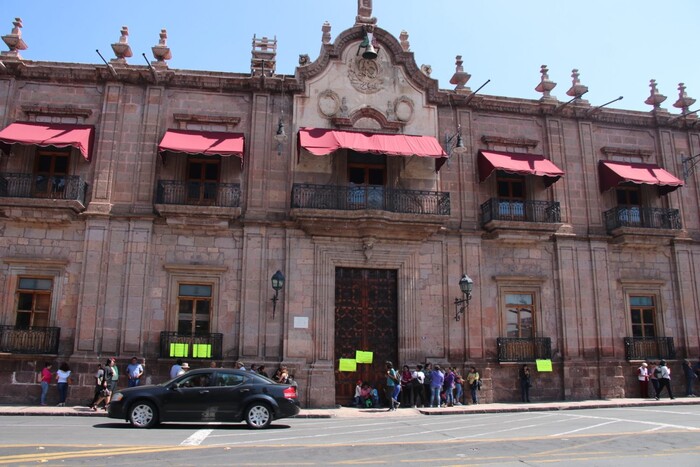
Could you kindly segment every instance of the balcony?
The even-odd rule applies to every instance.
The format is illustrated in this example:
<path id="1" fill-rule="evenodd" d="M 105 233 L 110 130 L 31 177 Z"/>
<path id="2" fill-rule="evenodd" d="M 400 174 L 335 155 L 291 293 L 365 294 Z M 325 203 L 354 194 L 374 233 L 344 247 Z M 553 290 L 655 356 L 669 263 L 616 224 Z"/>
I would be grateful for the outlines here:
<path id="1" fill-rule="evenodd" d="M 35 217 L 43 221 L 51 221 L 55 216 L 64 221 L 85 210 L 86 204 L 87 183 L 79 176 L 47 176 L 28 173 L 0 173 L 0 205 L 16 207 L 16 211 L 9 211 L 10 217 L 22 218 L 26 220 L 30 220 Z M 47 209 L 53 211 L 47 213 Z M 47 200 L 52 200 L 48 204 Z"/>
<path id="2" fill-rule="evenodd" d="M 228 227 L 229 221 L 240 217 L 241 193 L 240 185 L 232 183 L 200 182 L 168 180 L 158 180 L 155 195 L 155 211 L 160 215 L 166 218 L 168 224 L 187 225 L 195 225 L 211 227 L 219 226 L 223 228 Z"/>
<path id="3" fill-rule="evenodd" d="M 672 337 L 625 337 L 624 339 L 626 360 L 647 360 L 676 359 L 676 354 L 673 339 Z"/>
<path id="4" fill-rule="evenodd" d="M 564 226 L 561 221 L 560 202 L 529 200 L 504 200 L 493 197 L 481 205 L 481 216 L 482 226 L 493 238 L 516 239 L 521 241 L 530 240 L 539 240 L 544 239 L 562 230 Z"/>
<path id="5" fill-rule="evenodd" d="M 291 215 L 306 232 L 312 235 L 368 237 L 415 240 L 427 238 L 444 226 L 450 215 L 450 194 L 445 192 L 388 188 L 383 186 L 350 186 L 294 184 L 292 190 Z"/>
<path id="6" fill-rule="evenodd" d="M 60 328 L 56 327 L 32 327 L 24 328 L 8 325 L 0 325 L 0 352 L 19 354 L 57 354 L 60 334 Z"/>
<path id="7" fill-rule="evenodd" d="M 538 359 L 551 359 L 551 338 L 497 338 L 498 358 L 498 362 L 533 362 Z"/>
<path id="8" fill-rule="evenodd" d="M 223 334 L 219 333 L 215 333 L 198 335 L 184 335 L 174 332 L 162 331 L 160 337 L 160 358 L 167 358 L 209 359 L 222 359 L 222 346 Z"/>
<path id="9" fill-rule="evenodd" d="M 614 243 L 633 243 L 638 244 L 659 243 L 666 244 L 672 239 L 685 235 L 682 229 L 680 214 L 678 209 L 652 208 L 633 206 L 618 206 L 603 213 L 607 232 L 612 235 Z"/>

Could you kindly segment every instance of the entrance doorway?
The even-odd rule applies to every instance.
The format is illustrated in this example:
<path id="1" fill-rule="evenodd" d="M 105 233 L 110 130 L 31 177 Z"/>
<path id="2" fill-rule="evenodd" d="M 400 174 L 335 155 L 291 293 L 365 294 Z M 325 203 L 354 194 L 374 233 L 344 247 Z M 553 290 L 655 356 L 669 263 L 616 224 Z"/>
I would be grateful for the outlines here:
<path id="1" fill-rule="evenodd" d="M 385 362 L 389 360 L 397 364 L 398 351 L 397 270 L 346 268 L 336 268 L 335 293 L 335 364 L 336 404 L 347 405 L 352 403 L 356 382 L 360 380 L 369 382 L 381 392 L 386 382 Z M 373 364 L 358 364 L 355 372 L 338 372 L 339 359 L 344 358 L 354 359 L 357 350 L 373 352 Z"/>

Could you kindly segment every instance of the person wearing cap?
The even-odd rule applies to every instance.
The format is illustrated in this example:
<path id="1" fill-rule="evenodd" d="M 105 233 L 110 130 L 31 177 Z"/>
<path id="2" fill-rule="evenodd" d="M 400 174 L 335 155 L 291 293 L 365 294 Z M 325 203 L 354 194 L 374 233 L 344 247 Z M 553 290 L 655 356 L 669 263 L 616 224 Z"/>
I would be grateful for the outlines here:
<path id="1" fill-rule="evenodd" d="M 183 362 L 185 363 L 182 363 L 181 368 L 177 375 L 178 376 L 185 374 L 190 368 L 189 364 L 187 362 Z"/>
<path id="2" fill-rule="evenodd" d="M 656 400 L 659 400 L 661 392 L 662 392 L 664 387 L 666 387 L 669 395 L 670 399 L 675 399 L 673 395 L 670 382 L 671 382 L 671 370 L 667 366 L 666 360 L 661 360 L 658 368 L 659 372 L 658 377 L 659 384 L 659 388 L 656 393 Z"/>
<path id="3" fill-rule="evenodd" d="M 648 392 L 648 385 L 649 379 L 648 364 L 644 361 L 637 370 L 637 375 L 639 383 L 640 389 L 640 398 L 647 398 L 649 393 Z"/>

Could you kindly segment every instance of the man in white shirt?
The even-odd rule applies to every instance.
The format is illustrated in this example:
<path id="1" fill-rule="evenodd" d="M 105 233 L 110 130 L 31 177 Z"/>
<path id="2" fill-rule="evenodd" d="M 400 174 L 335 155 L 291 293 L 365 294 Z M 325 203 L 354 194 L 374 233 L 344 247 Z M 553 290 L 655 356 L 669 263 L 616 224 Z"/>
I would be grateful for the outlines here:
<path id="1" fill-rule="evenodd" d="M 170 377 L 171 379 L 175 378 L 179 374 L 182 367 L 182 359 L 178 359 L 175 364 L 173 364 L 170 370 Z"/>
<path id="2" fill-rule="evenodd" d="M 640 388 L 640 398 L 648 398 L 648 383 L 649 379 L 648 364 L 644 361 L 637 370 L 638 379 Z"/>

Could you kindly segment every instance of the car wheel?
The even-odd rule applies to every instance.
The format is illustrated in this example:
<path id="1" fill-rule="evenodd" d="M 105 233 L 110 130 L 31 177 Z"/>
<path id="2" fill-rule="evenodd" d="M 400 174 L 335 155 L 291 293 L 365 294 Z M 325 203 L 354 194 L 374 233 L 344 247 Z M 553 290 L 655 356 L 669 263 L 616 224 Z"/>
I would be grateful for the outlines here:
<path id="1" fill-rule="evenodd" d="M 246 414 L 246 422 L 251 429 L 261 429 L 266 428 L 271 424 L 273 417 L 271 410 L 267 404 L 263 403 L 255 403 L 248 407 Z"/>
<path id="2" fill-rule="evenodd" d="M 129 419 L 132 426 L 139 428 L 150 428 L 154 426 L 158 423 L 158 417 L 157 410 L 151 402 L 145 401 L 138 401 L 130 408 L 129 415 Z"/>

